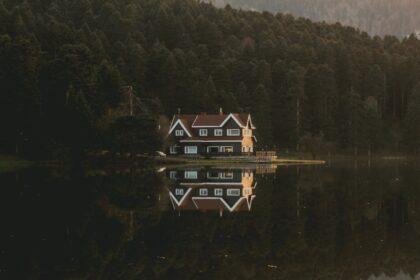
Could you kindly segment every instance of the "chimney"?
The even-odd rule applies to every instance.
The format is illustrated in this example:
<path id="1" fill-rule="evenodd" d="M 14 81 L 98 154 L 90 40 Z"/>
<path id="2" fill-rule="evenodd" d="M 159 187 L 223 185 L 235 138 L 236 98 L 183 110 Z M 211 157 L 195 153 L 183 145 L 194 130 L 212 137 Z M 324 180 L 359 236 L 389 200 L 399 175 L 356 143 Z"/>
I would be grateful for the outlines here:
<path id="1" fill-rule="evenodd" d="M 219 109 L 219 114 L 222 115 L 223 115 L 223 109 L 221 106 Z"/>

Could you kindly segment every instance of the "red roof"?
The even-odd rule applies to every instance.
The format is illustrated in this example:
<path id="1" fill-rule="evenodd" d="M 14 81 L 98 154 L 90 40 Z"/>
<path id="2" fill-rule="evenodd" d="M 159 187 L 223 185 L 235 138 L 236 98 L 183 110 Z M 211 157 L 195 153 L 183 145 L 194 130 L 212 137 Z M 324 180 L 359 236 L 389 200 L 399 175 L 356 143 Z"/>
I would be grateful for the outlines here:
<path id="1" fill-rule="evenodd" d="M 189 135 L 189 136 L 193 136 L 192 128 L 207 127 L 221 127 L 227 119 L 232 119 L 238 123 L 240 127 L 246 127 L 250 118 L 250 114 L 241 114 L 237 113 L 225 114 L 208 114 L 203 113 L 199 114 L 176 114 L 173 119 L 171 125 L 171 132 L 174 128 L 174 125 L 178 122 L 183 126 Z M 231 140 L 238 140 L 236 139 L 228 139 L 228 137 L 223 137 L 225 138 L 218 137 L 217 140 L 224 140 L 222 139 Z M 208 140 L 212 137 L 200 137 L 199 140 Z M 255 129 L 251 121 L 251 128 Z"/>
<path id="2" fill-rule="evenodd" d="M 193 124 L 193 126 L 220 126 L 223 122 L 228 116 L 228 115 L 223 114 L 211 115 L 203 114 L 199 114 L 201 115 L 197 115 L 197 117 Z"/>
<path id="3" fill-rule="evenodd" d="M 203 113 L 199 114 L 179 114 L 175 115 L 173 122 L 174 124 L 180 118 L 184 124 L 189 127 L 194 126 L 220 126 L 231 114 L 242 126 L 246 126 L 248 120 L 249 114 L 241 114 L 237 113 L 227 114 L 208 114 Z"/>

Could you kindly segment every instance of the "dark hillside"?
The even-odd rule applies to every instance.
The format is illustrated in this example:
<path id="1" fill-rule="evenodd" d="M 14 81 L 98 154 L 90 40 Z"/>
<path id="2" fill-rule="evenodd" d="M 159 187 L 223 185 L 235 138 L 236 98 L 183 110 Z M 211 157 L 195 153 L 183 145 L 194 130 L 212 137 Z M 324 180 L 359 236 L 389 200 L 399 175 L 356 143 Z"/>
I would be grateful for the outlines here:
<path id="1" fill-rule="evenodd" d="M 251 111 L 259 129 L 260 147 L 291 149 L 320 146 L 335 150 L 367 151 L 394 150 L 406 148 L 411 152 L 418 148 L 420 104 L 420 41 L 414 38 L 401 41 L 394 37 L 373 38 L 352 28 L 313 22 L 286 15 L 241 11 L 230 8 L 218 9 L 209 4 L 188 0 L 40 0 L 30 1 L 0 0 L 0 146 L 2 151 L 23 153 L 38 157 L 49 157 L 81 150 L 112 147 L 116 143 L 128 143 L 112 133 L 145 125 L 143 132 L 153 126 L 153 121 L 158 114 L 170 116 L 180 108 L 184 112 L 217 111 L 220 106 L 226 111 Z M 137 103 L 142 105 L 136 116 L 148 121 L 120 121 L 130 115 L 118 109 L 130 93 L 135 93 Z M 142 146 L 155 150 L 154 142 L 144 140 Z M 134 90 L 127 93 L 127 85 L 132 86 Z"/>

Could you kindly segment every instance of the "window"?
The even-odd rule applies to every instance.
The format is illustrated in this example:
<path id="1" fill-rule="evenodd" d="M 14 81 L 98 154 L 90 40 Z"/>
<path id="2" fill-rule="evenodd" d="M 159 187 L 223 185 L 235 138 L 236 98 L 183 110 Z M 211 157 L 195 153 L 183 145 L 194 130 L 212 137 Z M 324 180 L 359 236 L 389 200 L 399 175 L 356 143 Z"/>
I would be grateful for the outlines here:
<path id="1" fill-rule="evenodd" d="M 248 136 L 248 137 L 252 136 L 252 130 L 248 129 L 244 129 L 243 134 L 244 136 Z"/>
<path id="2" fill-rule="evenodd" d="M 197 154 L 197 146 L 186 146 L 185 149 L 185 154 Z"/>
<path id="3" fill-rule="evenodd" d="M 215 171 L 211 171 L 207 173 L 207 178 L 210 179 L 219 179 L 219 172 Z"/>
<path id="4" fill-rule="evenodd" d="M 226 173 L 222 173 L 221 176 L 222 179 L 233 179 L 233 172 L 224 172 Z"/>
<path id="5" fill-rule="evenodd" d="M 200 129 L 199 131 L 199 135 L 202 136 L 207 136 L 208 134 L 208 130 L 206 129 Z"/>
<path id="6" fill-rule="evenodd" d="M 170 171 L 170 179 L 177 179 L 177 171 Z"/>
<path id="7" fill-rule="evenodd" d="M 217 136 L 223 136 L 223 130 L 221 129 L 215 129 L 214 131 L 214 135 Z"/>
<path id="8" fill-rule="evenodd" d="M 233 147 L 231 146 L 222 146 L 224 147 L 220 147 L 221 152 L 224 153 L 233 153 Z"/>
<path id="9" fill-rule="evenodd" d="M 207 196 L 208 194 L 208 189 L 199 189 L 199 195 L 202 196 Z"/>
<path id="10" fill-rule="evenodd" d="M 184 195 L 184 190 L 182 189 L 176 189 L 175 191 L 175 195 Z"/>
<path id="11" fill-rule="evenodd" d="M 214 195 L 217 196 L 223 196 L 223 189 L 214 189 Z"/>
<path id="12" fill-rule="evenodd" d="M 197 179 L 197 171 L 185 171 L 185 179 Z"/>
<path id="13" fill-rule="evenodd" d="M 176 146 L 171 146 L 170 149 L 170 154 L 177 154 L 177 151 L 178 147 Z"/>
<path id="14" fill-rule="evenodd" d="M 184 131 L 182 130 L 176 130 L 175 133 L 176 136 L 183 136 L 184 135 Z"/>
<path id="15" fill-rule="evenodd" d="M 245 196 L 252 195 L 252 189 L 250 188 L 244 188 L 243 191 L 243 195 Z"/>
<path id="16" fill-rule="evenodd" d="M 219 147 L 217 146 L 208 146 L 207 148 L 207 152 L 210 153 L 219 153 Z"/>
<path id="17" fill-rule="evenodd" d="M 227 136 L 240 136 L 240 130 L 238 129 L 228 129 L 227 132 Z"/>
<path id="18" fill-rule="evenodd" d="M 240 189 L 228 189 L 227 192 L 227 196 L 240 196 Z"/>

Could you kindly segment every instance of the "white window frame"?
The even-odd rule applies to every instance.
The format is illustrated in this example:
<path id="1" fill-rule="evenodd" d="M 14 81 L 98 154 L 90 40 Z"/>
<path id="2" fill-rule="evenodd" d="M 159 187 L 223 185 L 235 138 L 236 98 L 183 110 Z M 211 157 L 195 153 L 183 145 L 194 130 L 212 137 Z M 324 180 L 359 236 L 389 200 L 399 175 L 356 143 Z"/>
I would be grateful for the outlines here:
<path id="1" fill-rule="evenodd" d="M 217 150 L 218 154 L 220 151 L 220 147 L 218 146 L 207 146 L 207 153 L 210 153 L 210 148 L 217 148 L 218 152 Z"/>
<path id="2" fill-rule="evenodd" d="M 223 179 L 233 179 L 234 175 L 233 172 L 224 172 L 220 174 L 220 178 Z"/>
<path id="3" fill-rule="evenodd" d="M 220 178 L 220 174 L 221 173 L 217 172 L 217 177 L 211 176 L 211 172 L 209 172 L 211 171 L 207 172 L 207 178 L 210 179 L 219 179 Z"/>
<path id="4" fill-rule="evenodd" d="M 227 189 L 227 196 L 240 196 L 241 194 L 241 190 L 239 189 Z"/>
<path id="5" fill-rule="evenodd" d="M 223 189 L 219 188 L 215 188 L 217 189 L 214 189 L 214 196 L 223 196 Z"/>
<path id="6" fill-rule="evenodd" d="M 177 154 L 177 150 L 175 150 L 179 147 L 177 146 L 171 146 L 170 149 L 170 154 Z"/>
<path id="7" fill-rule="evenodd" d="M 240 129 L 228 129 L 227 132 L 227 136 L 240 136 Z"/>
<path id="8" fill-rule="evenodd" d="M 170 179 L 177 179 L 177 171 L 170 171 Z"/>
<path id="9" fill-rule="evenodd" d="M 232 146 L 221 146 L 219 150 L 220 150 L 221 153 L 233 153 L 234 151 L 234 147 Z M 230 148 L 231 150 L 231 152 L 226 152 L 226 148 Z"/>
<path id="10" fill-rule="evenodd" d="M 198 177 L 198 172 L 196 171 L 185 171 L 184 174 L 184 178 L 187 179 L 197 179 Z"/>
<path id="11" fill-rule="evenodd" d="M 208 189 L 204 188 L 200 189 L 199 190 L 199 195 L 202 196 L 208 196 Z"/>
<path id="12" fill-rule="evenodd" d="M 184 130 L 180 129 L 175 131 L 175 136 L 184 136 Z"/>
<path id="13" fill-rule="evenodd" d="M 175 195 L 184 195 L 184 189 L 177 189 L 179 188 L 175 189 Z"/>
<path id="14" fill-rule="evenodd" d="M 185 154 L 197 154 L 198 152 L 198 147 L 196 146 L 185 146 L 184 150 L 185 152 Z M 193 151 L 190 150 L 192 149 Z"/>
<path id="15" fill-rule="evenodd" d="M 199 136 L 208 136 L 208 130 L 206 129 L 200 129 L 199 132 Z"/>
<path id="16" fill-rule="evenodd" d="M 223 136 L 223 129 L 215 129 L 214 132 L 214 136 Z"/>

